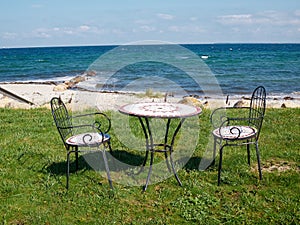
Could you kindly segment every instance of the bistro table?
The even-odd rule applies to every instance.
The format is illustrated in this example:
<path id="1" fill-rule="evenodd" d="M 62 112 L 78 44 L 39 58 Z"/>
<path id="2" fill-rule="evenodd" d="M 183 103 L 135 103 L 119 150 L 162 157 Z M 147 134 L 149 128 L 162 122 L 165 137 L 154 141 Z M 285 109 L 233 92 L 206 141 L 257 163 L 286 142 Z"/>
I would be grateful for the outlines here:
<path id="1" fill-rule="evenodd" d="M 143 103 L 137 103 L 129 104 L 122 106 L 118 111 L 122 113 L 128 115 L 133 116 L 138 118 L 144 133 L 146 142 L 146 153 L 144 161 L 142 166 L 142 170 L 145 166 L 148 158 L 149 151 L 150 153 L 150 165 L 147 178 L 146 183 L 143 189 L 145 191 L 149 183 L 154 157 L 154 152 L 160 152 L 164 153 L 168 169 L 171 171 L 170 166 L 168 160 L 168 152 L 171 156 L 169 157 L 172 171 L 179 185 L 182 186 L 182 184 L 176 172 L 173 161 L 172 156 L 173 148 L 176 136 L 186 118 L 198 115 L 202 112 L 201 108 L 183 104 L 179 103 L 157 102 L 145 102 Z M 154 143 L 153 136 L 149 121 L 149 118 L 167 119 L 165 135 L 163 143 Z M 170 132 L 170 126 L 171 120 L 176 118 L 180 119 L 176 129 L 174 131 L 172 135 Z M 169 140 L 169 132 L 171 139 Z"/>

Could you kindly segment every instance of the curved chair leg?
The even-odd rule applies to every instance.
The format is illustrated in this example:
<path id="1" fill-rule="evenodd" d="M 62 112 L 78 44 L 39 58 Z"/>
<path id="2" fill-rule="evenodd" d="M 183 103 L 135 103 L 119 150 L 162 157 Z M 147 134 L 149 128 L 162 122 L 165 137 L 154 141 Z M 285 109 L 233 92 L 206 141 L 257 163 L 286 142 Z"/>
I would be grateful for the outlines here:
<path id="1" fill-rule="evenodd" d="M 257 161 L 258 165 L 259 179 L 262 180 L 262 175 L 260 163 L 260 155 L 257 141 L 255 144 L 256 149 Z"/>
<path id="2" fill-rule="evenodd" d="M 222 163 L 223 152 L 223 148 L 226 146 L 224 145 L 222 146 L 221 146 L 219 151 L 220 157 L 219 155 L 220 159 L 219 157 L 218 173 L 218 186 L 220 185 L 221 181 L 221 177 Z"/>

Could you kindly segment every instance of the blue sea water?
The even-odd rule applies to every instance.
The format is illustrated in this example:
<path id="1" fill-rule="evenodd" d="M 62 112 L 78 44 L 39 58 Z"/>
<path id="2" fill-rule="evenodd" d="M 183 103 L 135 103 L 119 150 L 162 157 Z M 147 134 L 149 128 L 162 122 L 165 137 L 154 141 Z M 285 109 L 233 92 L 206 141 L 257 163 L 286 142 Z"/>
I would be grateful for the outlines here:
<path id="1" fill-rule="evenodd" d="M 196 54 L 208 67 L 217 80 L 224 94 L 235 95 L 249 94 L 256 86 L 261 85 L 265 86 L 269 94 L 274 95 L 295 95 L 299 96 L 300 90 L 300 44 L 186 44 L 181 46 Z M 48 81 L 61 82 L 83 73 L 92 67 L 93 63 L 102 55 L 114 49 L 117 46 L 83 46 L 81 47 L 53 47 L 0 49 L 0 82 L 44 82 Z M 114 83 L 105 87 L 114 91 L 138 78 L 154 74 L 173 81 L 177 83 L 190 94 L 199 94 L 201 91 L 198 84 L 178 68 L 158 62 L 151 61 L 149 62 L 140 62 L 130 65 L 118 70 L 113 79 Z M 189 58 L 182 55 L 182 62 L 186 64 L 190 63 Z M 101 76 L 101 72 L 106 70 L 106 68 L 97 68 L 97 77 Z M 172 55 L 172 50 L 166 53 Z M 117 67 L 118 62 L 115 62 Z"/>

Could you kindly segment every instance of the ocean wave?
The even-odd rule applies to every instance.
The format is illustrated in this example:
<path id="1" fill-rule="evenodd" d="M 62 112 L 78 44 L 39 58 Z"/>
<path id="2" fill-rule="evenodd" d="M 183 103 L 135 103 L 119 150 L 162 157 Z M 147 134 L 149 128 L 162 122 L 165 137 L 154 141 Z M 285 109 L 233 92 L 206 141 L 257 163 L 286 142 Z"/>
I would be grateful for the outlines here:
<path id="1" fill-rule="evenodd" d="M 71 79 L 75 77 L 73 76 L 65 76 L 61 77 L 56 77 L 41 79 L 29 79 L 21 80 L 5 81 L 0 81 L 0 83 L 61 83 L 65 81 L 71 80 Z"/>

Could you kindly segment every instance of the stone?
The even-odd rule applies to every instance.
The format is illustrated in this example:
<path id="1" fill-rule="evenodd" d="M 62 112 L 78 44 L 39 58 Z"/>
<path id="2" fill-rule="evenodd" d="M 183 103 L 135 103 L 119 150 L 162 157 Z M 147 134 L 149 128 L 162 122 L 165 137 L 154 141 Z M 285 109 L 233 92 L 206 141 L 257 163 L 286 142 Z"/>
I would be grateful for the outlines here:
<path id="1" fill-rule="evenodd" d="M 96 76 L 97 72 L 93 70 L 89 70 L 91 71 L 87 71 L 86 75 L 89 76 Z"/>
<path id="2" fill-rule="evenodd" d="M 236 102 L 233 106 L 235 108 L 244 107 L 245 106 L 245 102 L 242 100 L 240 100 Z"/>
<path id="3" fill-rule="evenodd" d="M 60 91 L 58 92 L 64 91 L 68 89 L 68 85 L 64 84 L 66 83 L 62 83 L 57 85 L 53 88 L 53 91 Z"/>
<path id="4" fill-rule="evenodd" d="M 73 78 L 69 81 L 76 84 L 80 82 L 85 81 L 85 77 L 81 76 L 77 76 Z"/>
<path id="5" fill-rule="evenodd" d="M 183 99 L 179 101 L 179 103 L 189 105 L 198 107 L 202 107 L 202 103 L 197 99 L 193 97 L 184 97 Z"/>
<path id="6" fill-rule="evenodd" d="M 64 84 L 68 87 L 66 88 L 71 88 L 76 85 L 76 84 L 80 82 L 85 81 L 85 77 L 83 76 L 77 76 L 73 78 L 69 81 L 65 81 Z"/>

